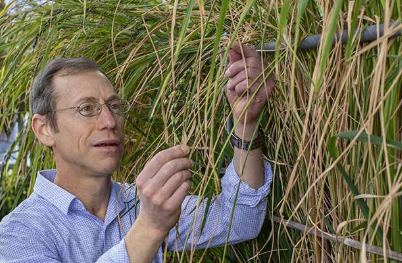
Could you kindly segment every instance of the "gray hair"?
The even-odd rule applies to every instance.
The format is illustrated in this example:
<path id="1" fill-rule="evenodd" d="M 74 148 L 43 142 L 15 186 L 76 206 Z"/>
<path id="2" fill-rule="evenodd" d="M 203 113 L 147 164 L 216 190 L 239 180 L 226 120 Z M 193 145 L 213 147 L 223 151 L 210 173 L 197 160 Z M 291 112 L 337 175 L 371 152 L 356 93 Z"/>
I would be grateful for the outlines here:
<path id="1" fill-rule="evenodd" d="M 94 60 L 86 58 L 76 58 L 72 59 L 62 58 L 54 59 L 47 63 L 45 67 L 36 77 L 33 84 L 30 96 L 30 102 L 32 114 L 37 114 L 44 115 L 50 123 L 51 127 L 55 132 L 59 131 L 58 129 L 55 112 L 56 103 L 57 99 L 54 91 L 53 78 L 56 76 L 63 76 L 72 75 L 88 71 L 101 71 L 98 64 Z"/>

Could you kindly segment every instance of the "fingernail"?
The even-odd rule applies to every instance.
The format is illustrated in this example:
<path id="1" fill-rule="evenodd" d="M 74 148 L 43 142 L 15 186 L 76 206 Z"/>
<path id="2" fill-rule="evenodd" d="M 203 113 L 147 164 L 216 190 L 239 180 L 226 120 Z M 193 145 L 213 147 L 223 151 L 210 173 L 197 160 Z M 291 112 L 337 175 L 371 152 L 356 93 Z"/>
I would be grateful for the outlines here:
<path id="1" fill-rule="evenodd" d="M 231 84 L 231 80 L 229 80 L 227 84 L 227 86 L 230 86 Z"/>
<path id="2" fill-rule="evenodd" d="M 225 76 L 228 77 L 230 74 L 230 70 L 229 69 L 225 72 Z"/>
<path id="3" fill-rule="evenodd" d="M 184 153 L 187 154 L 189 153 L 189 147 L 185 145 L 181 145 L 181 148 Z"/>

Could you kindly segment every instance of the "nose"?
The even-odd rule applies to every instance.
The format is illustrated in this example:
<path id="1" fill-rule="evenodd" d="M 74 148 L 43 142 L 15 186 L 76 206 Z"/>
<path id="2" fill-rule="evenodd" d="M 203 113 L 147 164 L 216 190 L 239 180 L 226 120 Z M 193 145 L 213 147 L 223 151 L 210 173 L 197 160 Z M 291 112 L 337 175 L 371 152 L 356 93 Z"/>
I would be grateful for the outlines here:
<path id="1" fill-rule="evenodd" d="M 101 106 L 101 111 L 99 115 L 98 122 L 99 120 L 99 127 L 101 130 L 106 129 L 112 130 L 113 129 L 116 127 L 116 122 L 115 115 L 111 112 L 107 106 L 105 104 Z"/>

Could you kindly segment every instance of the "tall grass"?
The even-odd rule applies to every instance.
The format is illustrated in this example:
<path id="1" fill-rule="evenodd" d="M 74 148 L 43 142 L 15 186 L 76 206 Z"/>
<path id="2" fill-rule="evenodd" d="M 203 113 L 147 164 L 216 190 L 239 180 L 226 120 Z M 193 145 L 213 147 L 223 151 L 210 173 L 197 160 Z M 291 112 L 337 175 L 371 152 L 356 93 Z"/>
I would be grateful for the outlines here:
<path id="1" fill-rule="evenodd" d="M 217 194 L 220 188 L 219 179 L 221 168 L 232 156 L 225 129 L 225 122 L 230 113 L 224 94 L 225 79 L 223 75 L 229 43 L 238 40 L 251 45 L 260 45 L 268 41 L 279 41 L 274 53 L 263 52 L 262 56 L 270 62 L 278 80 L 277 86 L 261 116 L 261 124 L 268 137 L 264 153 L 274 168 L 274 180 L 270 196 L 266 221 L 259 238 L 238 245 L 195 252 L 171 253 L 166 255 L 171 262 L 220 262 L 224 261 L 281 262 L 392 262 L 389 258 L 370 253 L 370 245 L 402 253 L 401 186 L 402 93 L 401 88 L 402 62 L 400 38 L 389 38 L 390 33 L 372 43 L 360 44 L 356 29 L 369 25 L 401 21 L 401 0 L 371 1 L 289 1 L 203 1 L 81 1 L 64 0 L 45 5 L 36 5 L 31 1 L 22 9 L 9 5 L 0 15 L 0 102 L 1 108 L 0 131 L 7 134 L 15 121 L 24 122 L 29 110 L 28 96 L 33 78 L 50 58 L 88 56 L 99 62 L 120 94 L 131 102 L 132 110 L 126 120 L 126 149 L 122 169 L 114 175 L 115 180 L 133 182 L 147 160 L 160 150 L 178 143 L 186 143 L 192 147 L 191 158 L 198 164 L 194 172 L 192 193 L 205 197 Z M 55 166 L 51 153 L 36 142 L 28 121 L 14 146 L 19 145 L 16 166 L 2 166 L 0 185 L 1 218 L 32 192 L 36 171 Z M 297 44 L 302 38 L 312 34 L 323 34 L 322 42 L 316 50 L 298 51 Z M 331 44 L 335 31 L 350 29 L 350 37 L 347 45 Z M 291 222 L 305 225 L 305 229 L 295 230 Z M 355 241 L 361 248 L 352 248 L 346 240 Z M 331 241 L 322 234 L 339 237 L 338 242 Z"/>

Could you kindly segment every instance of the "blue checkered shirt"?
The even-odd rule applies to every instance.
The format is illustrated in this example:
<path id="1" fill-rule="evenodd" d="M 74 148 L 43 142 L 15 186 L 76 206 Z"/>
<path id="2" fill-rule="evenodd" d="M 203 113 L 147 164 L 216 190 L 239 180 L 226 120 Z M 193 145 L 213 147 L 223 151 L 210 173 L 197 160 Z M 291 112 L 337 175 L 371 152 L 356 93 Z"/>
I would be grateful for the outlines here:
<path id="1" fill-rule="evenodd" d="M 62 262 L 129 262 L 124 238 L 139 213 L 139 201 L 135 193 L 135 186 L 117 183 L 112 181 L 111 193 L 104 222 L 86 210 L 82 202 L 73 195 L 53 183 L 57 170 L 46 170 L 38 173 L 33 193 L 0 222 L 0 262 L 26 262 L 39 263 Z M 257 237 L 265 218 L 266 200 L 272 179 L 272 173 L 270 165 L 265 161 L 265 184 L 257 190 L 240 181 L 231 162 L 222 180 L 222 191 L 220 195 L 209 203 L 205 200 L 201 200 L 196 196 L 188 196 L 182 204 L 182 214 L 178 226 L 172 229 L 165 241 L 158 251 L 153 262 L 163 262 L 163 250 L 166 245 L 168 251 L 197 249 L 225 245 L 230 225 L 229 245 Z M 233 219 L 230 226 L 231 213 L 235 203 Z M 235 192 L 239 189 L 237 197 Z M 208 213 L 206 218 L 204 213 Z"/>

